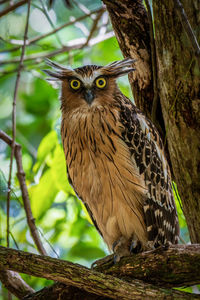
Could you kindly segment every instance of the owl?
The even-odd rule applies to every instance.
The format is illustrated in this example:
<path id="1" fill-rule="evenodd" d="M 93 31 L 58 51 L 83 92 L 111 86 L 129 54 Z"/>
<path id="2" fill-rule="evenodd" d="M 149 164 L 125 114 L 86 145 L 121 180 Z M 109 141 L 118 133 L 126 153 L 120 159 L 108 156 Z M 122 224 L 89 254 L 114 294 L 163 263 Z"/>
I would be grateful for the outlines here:
<path id="1" fill-rule="evenodd" d="M 47 62 L 54 70 L 45 70 L 52 80 L 61 81 L 61 108 L 62 114 L 61 133 L 67 168 L 68 178 L 77 195 L 84 203 L 96 227 L 111 251 L 114 252 L 115 261 L 119 261 L 121 257 L 142 251 L 154 249 L 162 245 L 179 243 L 179 224 L 172 189 L 170 170 L 164 152 L 163 144 L 158 132 L 152 123 L 119 89 L 116 82 L 117 78 L 135 70 L 133 66 L 134 60 L 130 58 L 126 58 L 120 61 L 113 62 L 105 66 L 89 65 L 73 69 L 65 67 L 51 61 Z"/>

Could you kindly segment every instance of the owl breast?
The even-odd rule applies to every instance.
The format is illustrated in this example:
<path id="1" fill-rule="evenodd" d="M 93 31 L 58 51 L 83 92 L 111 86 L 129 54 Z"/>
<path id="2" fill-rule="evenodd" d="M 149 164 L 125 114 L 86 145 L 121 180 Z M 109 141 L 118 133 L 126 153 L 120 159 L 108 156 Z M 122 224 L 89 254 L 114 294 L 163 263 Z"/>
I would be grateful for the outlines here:
<path id="1" fill-rule="evenodd" d="M 100 106 L 81 111 L 79 109 L 72 114 L 63 116 L 61 133 L 67 164 L 69 179 L 79 198 L 85 203 L 94 222 L 110 249 L 111 249 L 114 242 L 123 236 L 127 239 L 136 237 L 144 246 L 147 242 L 147 236 L 146 227 L 144 223 L 144 216 L 143 207 L 147 192 L 144 180 L 139 174 L 137 167 L 131 159 L 130 153 L 128 148 L 121 137 L 121 133 L 123 129 L 119 119 L 119 114 L 117 109 L 111 109 Z"/>

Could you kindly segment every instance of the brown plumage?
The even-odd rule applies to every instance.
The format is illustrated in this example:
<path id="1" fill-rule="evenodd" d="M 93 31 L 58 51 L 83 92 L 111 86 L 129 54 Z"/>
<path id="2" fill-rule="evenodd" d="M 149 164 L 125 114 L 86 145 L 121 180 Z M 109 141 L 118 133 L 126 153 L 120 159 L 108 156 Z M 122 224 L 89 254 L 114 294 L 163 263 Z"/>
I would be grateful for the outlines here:
<path id="1" fill-rule="evenodd" d="M 56 70 L 45 70 L 51 77 L 62 82 L 61 99 L 62 120 L 61 133 L 67 166 L 68 178 L 78 196 L 85 204 L 95 225 L 103 237 L 109 248 L 113 250 L 116 255 L 116 260 L 132 251 L 138 251 L 156 248 L 160 245 L 178 242 L 179 228 L 177 214 L 172 191 L 170 171 L 164 153 L 162 141 L 155 127 L 131 101 L 121 93 L 116 84 L 116 78 L 135 70 L 133 66 L 134 60 L 127 58 L 102 67 L 90 65 L 75 69 L 66 68 L 50 61 L 47 63 Z"/>

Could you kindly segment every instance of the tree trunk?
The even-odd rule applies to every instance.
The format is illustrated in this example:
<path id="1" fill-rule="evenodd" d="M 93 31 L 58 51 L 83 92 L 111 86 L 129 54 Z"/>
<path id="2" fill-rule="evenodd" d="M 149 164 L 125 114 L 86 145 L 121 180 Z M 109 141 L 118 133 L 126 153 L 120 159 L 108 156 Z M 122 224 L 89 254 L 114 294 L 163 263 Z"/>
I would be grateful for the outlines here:
<path id="1" fill-rule="evenodd" d="M 177 11 L 174 5 L 175 1 L 169 0 L 154 0 L 153 5 L 155 30 L 158 66 L 158 79 L 162 111 L 165 123 L 166 134 L 174 175 L 182 201 L 184 214 L 186 218 L 192 243 L 200 243 L 200 201 L 199 197 L 200 187 L 200 99 L 200 72 L 197 59 L 195 58 L 191 44 L 184 30 Z M 190 1 L 184 0 L 182 3 L 190 23 L 197 37 L 198 42 L 200 39 L 200 4 L 199 0 L 194 0 Z"/>
<path id="2" fill-rule="evenodd" d="M 178 185 L 178 189 L 182 199 L 184 215 L 185 215 L 192 243 L 200 243 L 200 203 L 199 199 L 200 185 L 200 115 L 199 111 L 200 101 L 200 71 L 189 39 L 185 32 L 176 9 L 172 0 L 155 0 L 153 3 L 155 38 L 157 61 L 156 65 L 158 89 L 157 123 L 164 133 L 164 140 L 169 163 L 172 167 L 174 179 Z M 119 45 L 124 56 L 130 56 L 138 59 L 136 66 L 137 71 L 130 79 L 135 101 L 138 107 L 149 117 L 151 117 L 152 104 L 156 86 L 153 87 L 152 82 L 153 75 L 152 70 L 151 59 L 150 29 L 147 14 L 141 0 L 132 1 L 132 0 L 114 1 L 103 0 L 107 7 Z M 183 3 L 186 13 L 198 40 L 200 36 L 199 24 L 200 22 L 200 4 L 199 0 L 194 0 L 190 1 L 184 0 Z M 143 85 L 140 83 L 143 79 Z"/>

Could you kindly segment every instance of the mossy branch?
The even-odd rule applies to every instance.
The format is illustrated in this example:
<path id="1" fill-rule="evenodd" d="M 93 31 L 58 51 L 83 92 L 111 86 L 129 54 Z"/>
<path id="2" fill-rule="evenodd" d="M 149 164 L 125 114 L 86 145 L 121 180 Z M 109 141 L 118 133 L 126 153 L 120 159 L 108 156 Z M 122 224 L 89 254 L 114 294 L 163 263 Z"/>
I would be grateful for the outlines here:
<path id="1" fill-rule="evenodd" d="M 167 272 L 169 272 L 166 256 L 170 262 L 170 258 L 177 263 L 179 258 L 179 266 L 181 262 L 182 273 L 187 274 L 187 281 L 184 276 L 184 283 L 193 284 L 196 275 L 196 282 L 200 282 L 199 265 L 197 266 L 200 262 L 199 245 L 183 247 L 173 247 L 166 251 L 161 250 L 154 253 L 145 253 L 125 258 L 118 264 L 104 272 L 113 273 L 122 279 L 98 272 L 79 265 L 49 257 L 29 253 L 0 246 L 0 268 L 4 270 L 11 270 L 35 276 L 49 279 L 63 283 L 69 286 L 73 286 L 90 294 L 94 294 L 113 299 L 141 299 L 147 297 L 150 299 L 154 298 L 159 299 L 191 299 L 200 297 L 200 296 L 193 295 L 169 289 L 154 286 L 148 283 L 143 282 L 134 278 L 138 277 L 143 278 L 147 281 L 155 276 L 157 264 L 157 273 L 159 273 L 161 278 L 164 268 L 160 269 L 165 260 Z M 188 258 L 183 265 L 183 256 L 180 256 L 183 251 Z M 171 263 L 169 265 L 172 269 L 168 276 L 175 272 L 171 271 L 177 267 Z M 161 281 L 155 279 L 157 284 Z M 145 268 L 148 275 L 145 276 Z M 128 282 L 123 279 L 127 278 Z M 177 280 L 174 281 L 176 286 Z M 178 285 L 181 284 L 179 279 Z M 134 268 L 134 260 L 136 263 Z M 151 268 L 151 263 L 154 266 Z M 191 274 L 188 271 L 189 267 Z M 145 261 L 147 266 L 145 267 Z"/>

